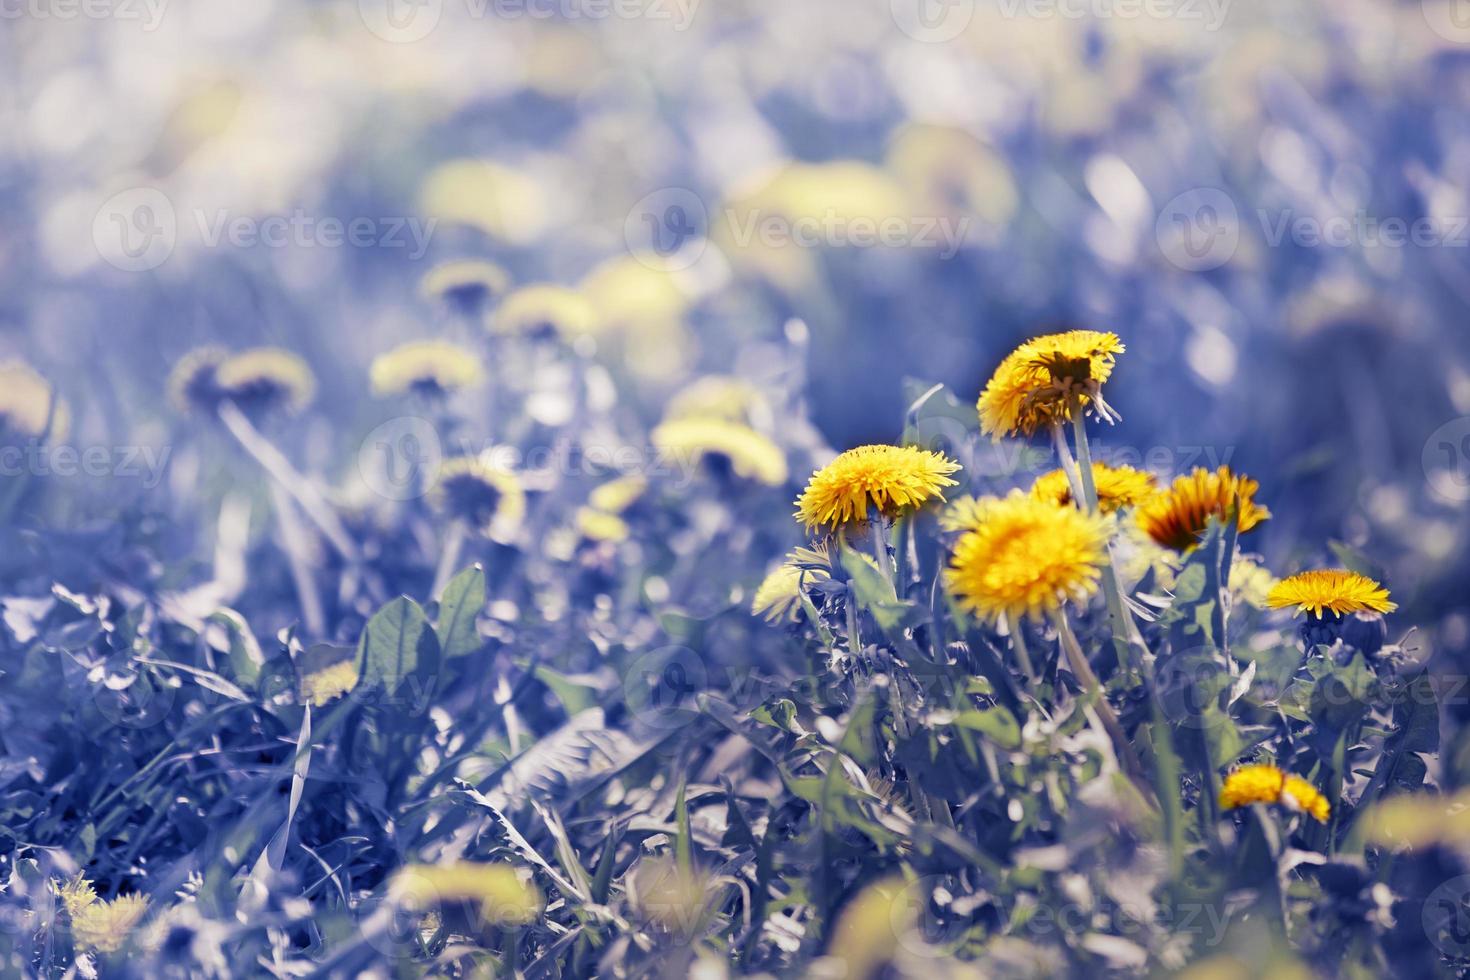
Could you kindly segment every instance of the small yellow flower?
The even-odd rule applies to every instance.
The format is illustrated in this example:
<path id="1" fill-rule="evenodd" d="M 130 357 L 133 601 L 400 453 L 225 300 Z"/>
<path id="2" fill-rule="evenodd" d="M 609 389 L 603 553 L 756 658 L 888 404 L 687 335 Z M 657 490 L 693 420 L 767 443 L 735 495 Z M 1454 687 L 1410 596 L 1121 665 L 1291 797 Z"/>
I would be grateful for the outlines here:
<path id="1" fill-rule="evenodd" d="M 758 388 L 746 381 L 729 376 L 711 375 L 699 379 L 684 388 L 670 400 L 665 413 L 665 419 L 712 418 L 749 425 L 756 424 L 759 417 L 769 414 L 763 396 Z"/>
<path id="2" fill-rule="evenodd" d="M 511 283 L 511 277 L 505 269 L 494 263 L 481 260 L 457 260 L 441 264 L 430 270 L 421 280 L 420 291 L 425 298 L 443 301 L 461 310 L 472 311 L 507 292 Z"/>
<path id="3" fill-rule="evenodd" d="M 592 507 L 580 507 L 576 515 L 577 530 L 584 539 L 591 541 L 616 543 L 624 541 L 629 537 L 630 529 L 626 521 L 615 514 Z"/>
<path id="4" fill-rule="evenodd" d="M 1279 804 L 1290 810 L 1307 813 L 1320 822 L 1326 822 L 1330 814 L 1330 805 L 1324 796 L 1310 783 L 1296 775 L 1289 775 L 1273 765 L 1258 764 L 1241 767 L 1228 774 L 1219 794 L 1219 805 L 1223 811 L 1253 804 Z"/>
<path id="5" fill-rule="evenodd" d="M 346 659 L 303 676 L 301 684 L 302 697 L 315 707 L 321 707 L 355 688 L 359 679 L 359 671 L 355 659 Z"/>
<path id="6" fill-rule="evenodd" d="M 972 495 L 964 495 L 949 503 L 940 513 L 939 522 L 942 531 L 951 532 L 960 532 L 970 530 L 978 524 L 984 509 L 979 498 Z"/>
<path id="7" fill-rule="evenodd" d="M 782 563 L 769 573 L 757 589 L 751 605 L 752 614 L 763 617 L 769 623 L 794 622 L 799 618 L 803 588 L 805 584 L 830 580 L 830 557 L 825 548 L 798 548 L 783 559 Z"/>
<path id="8" fill-rule="evenodd" d="M 1268 594 L 1266 604 L 1273 609 L 1296 606 L 1298 614 L 1308 613 L 1315 618 L 1322 618 L 1325 611 L 1339 616 L 1362 612 L 1389 613 L 1397 608 L 1388 590 L 1369 577 L 1346 570 L 1306 570 L 1282 580 Z"/>
<path id="9" fill-rule="evenodd" d="M 1107 520 L 1072 508 L 1060 508 L 1015 491 L 1005 498 L 983 498 L 975 504 L 972 523 L 957 543 L 945 578 L 949 590 L 961 607 L 991 621 L 1049 614 L 1061 608 L 1068 600 L 1084 601 L 1097 590 L 1101 566 L 1106 562 Z"/>
<path id="10" fill-rule="evenodd" d="M 597 311 L 587 297 L 575 290 L 551 284 L 533 284 L 518 289 L 506 296 L 489 321 L 489 328 L 496 333 L 548 339 L 556 336 L 568 340 L 597 332 L 599 322 Z"/>
<path id="11" fill-rule="evenodd" d="M 474 387 L 484 383 L 484 370 L 479 358 L 471 351 L 450 342 L 428 340 L 407 343 L 375 358 L 370 369 L 371 386 L 375 396 L 384 397 L 411 393 L 428 397 L 441 397 L 455 391 Z"/>
<path id="12" fill-rule="evenodd" d="M 1055 422 L 1070 421 L 1072 399 L 1084 411 L 1090 408 L 1109 422 L 1117 418 L 1102 397 L 1102 386 L 1112 373 L 1117 355 L 1127 350 L 1116 334 L 1087 330 L 1076 330 L 1033 338 L 1005 357 L 981 394 L 977 404 L 982 431 L 996 439 L 1015 434 L 1029 436 Z"/>
<path id="13" fill-rule="evenodd" d="M 1106 514 L 1114 513 L 1124 508 L 1133 507 L 1151 498 L 1157 491 L 1157 483 L 1153 474 L 1124 465 L 1114 466 L 1095 461 L 1092 467 L 1095 487 L 1098 495 L 1099 509 Z M 1073 502 L 1071 488 L 1064 470 L 1058 469 L 1042 475 L 1033 484 L 1031 492 L 1035 498 L 1063 506 L 1071 506 Z"/>
<path id="14" fill-rule="evenodd" d="M 1213 472 L 1198 467 L 1190 475 L 1177 477 L 1168 488 L 1142 504 L 1136 513 L 1139 526 L 1158 544 L 1182 553 L 1193 549 L 1207 529 L 1210 519 L 1225 520 L 1235 500 L 1239 499 L 1239 532 L 1243 534 L 1270 518 L 1270 511 L 1253 500 L 1259 484 L 1247 476 L 1233 474 L 1227 465 Z"/>
<path id="15" fill-rule="evenodd" d="M 691 933 L 698 928 L 717 889 L 709 875 L 697 869 L 686 871 L 670 858 L 654 857 L 641 860 L 628 876 L 628 885 L 636 907 L 643 917 L 675 932 Z"/>
<path id="16" fill-rule="evenodd" d="M 597 486 L 589 495 L 588 503 L 592 507 L 613 514 L 621 514 L 633 505 L 647 491 L 648 481 L 643 476 L 635 474 L 616 478 Z"/>
<path id="17" fill-rule="evenodd" d="M 493 238 L 521 244 L 534 240 L 545 228 L 548 214 L 546 198 L 540 183 L 527 172 L 487 159 L 461 158 L 443 162 L 427 175 L 419 191 L 419 212 L 446 225 L 463 225 L 476 228 Z"/>
<path id="18" fill-rule="evenodd" d="M 939 453 L 916 448 L 887 445 L 867 445 L 848 450 L 814 473 L 803 492 L 795 503 L 797 519 L 810 529 L 826 526 L 834 530 L 843 525 L 868 520 L 870 508 L 875 508 L 891 520 L 907 509 L 917 508 L 935 497 L 942 501 L 944 488 L 957 485 L 949 476 L 960 469 L 959 465 Z"/>
<path id="19" fill-rule="evenodd" d="M 86 879 L 84 875 L 79 873 L 57 888 L 58 894 L 68 915 L 75 917 L 86 907 L 97 901 L 97 895 L 91 882 Z"/>
<path id="20" fill-rule="evenodd" d="M 518 527 L 524 517 L 526 508 L 525 493 L 520 481 L 514 473 L 496 466 L 483 457 L 456 457 L 444 461 L 430 494 L 430 501 L 436 508 L 486 535 L 508 533 Z"/>
<path id="21" fill-rule="evenodd" d="M 688 418 L 665 421 L 652 431 L 651 440 L 656 448 L 682 462 L 695 463 L 705 461 L 728 467 L 737 476 L 772 486 L 784 485 L 788 476 L 788 466 L 784 451 L 767 437 L 743 424 L 708 418 Z"/>
<path id="22" fill-rule="evenodd" d="M 490 924 L 502 926 L 528 925 L 540 916 L 545 902 L 538 888 L 509 863 L 483 863 L 463 861 L 440 865 L 412 864 L 404 866 L 393 875 L 389 892 L 394 900 L 416 908 L 425 908 L 447 902 L 468 900 L 480 903 L 483 920 Z"/>
<path id="23" fill-rule="evenodd" d="M 121 949 L 148 911 L 149 903 L 147 897 L 137 894 L 117 896 L 111 901 L 94 901 L 82 907 L 72 918 L 73 935 L 80 945 L 105 953 L 114 953 Z"/>
<path id="24" fill-rule="evenodd" d="M 1237 601 L 1257 609 L 1266 609 L 1270 592 L 1277 586 L 1278 581 L 1268 568 L 1252 558 L 1243 555 L 1236 557 L 1231 566 L 1230 577 L 1230 591 Z"/>
<path id="25" fill-rule="evenodd" d="M 288 413 L 295 413 L 309 405 L 315 395 L 316 383 L 311 370 L 299 356 L 283 349 L 271 347 L 260 347 L 233 354 L 217 366 L 215 380 L 223 396 L 246 409 L 261 410 L 280 409 Z"/>
<path id="26" fill-rule="evenodd" d="M 217 381 L 217 370 L 231 355 L 226 348 L 215 346 L 206 346 L 189 351 L 176 364 L 168 377 L 167 388 L 170 401 L 179 412 L 186 414 L 198 411 L 213 414 L 223 394 Z"/>
<path id="27" fill-rule="evenodd" d="M 38 439 L 47 435 L 54 440 L 64 439 L 68 433 L 70 419 L 67 404 L 57 396 L 52 385 L 29 365 L 19 360 L 0 361 L 0 438 Z"/>

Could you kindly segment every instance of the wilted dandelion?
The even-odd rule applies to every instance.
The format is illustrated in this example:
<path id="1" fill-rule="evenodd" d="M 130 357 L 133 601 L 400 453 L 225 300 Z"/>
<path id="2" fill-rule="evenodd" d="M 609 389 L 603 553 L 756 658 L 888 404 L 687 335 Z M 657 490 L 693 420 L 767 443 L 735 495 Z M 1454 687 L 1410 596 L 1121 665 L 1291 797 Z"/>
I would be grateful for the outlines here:
<path id="1" fill-rule="evenodd" d="M 64 439 L 69 429 L 69 410 L 65 402 L 57 396 L 52 385 L 29 365 L 19 360 L 0 361 L 0 438 L 38 439 L 48 435 L 54 439 Z"/>
<path id="2" fill-rule="evenodd" d="M 686 418 L 665 421 L 653 430 L 651 439 L 655 447 L 681 461 L 706 463 L 720 470 L 727 469 L 736 476 L 773 486 L 785 484 L 788 474 L 788 466 L 784 451 L 767 437 L 743 424 L 711 418 Z"/>
<path id="3" fill-rule="evenodd" d="M 1005 357 L 981 394 L 977 404 L 982 432 L 996 438 L 1017 434 L 1028 436 L 1057 422 L 1071 421 L 1074 404 L 1084 411 L 1090 408 L 1109 422 L 1117 417 L 1102 398 L 1102 386 L 1112 374 L 1116 357 L 1127 350 L 1116 334 L 1087 330 L 1076 330 L 1033 338 Z"/>
<path id="4" fill-rule="evenodd" d="M 1308 813 L 1317 820 L 1325 823 L 1330 814 L 1330 805 L 1324 796 L 1310 783 L 1297 775 L 1289 775 L 1273 765 L 1259 764 L 1241 767 L 1230 773 L 1226 778 L 1219 795 L 1219 805 L 1223 811 L 1257 803 L 1279 804 L 1293 811 Z"/>
<path id="5" fill-rule="evenodd" d="M 463 861 L 439 865 L 425 864 L 409 864 L 397 871 L 392 878 L 389 891 L 393 899 L 416 908 L 425 908 L 445 902 L 460 901 L 478 902 L 484 922 L 499 926 L 524 926 L 539 918 L 545 902 L 538 888 L 513 866 L 506 863 L 483 863 Z"/>
<path id="6" fill-rule="evenodd" d="M 1339 616 L 1355 613 L 1386 613 L 1394 611 L 1398 606 L 1390 600 L 1390 592 L 1374 580 L 1358 573 L 1339 569 L 1305 571 L 1282 580 L 1271 589 L 1265 602 L 1272 610 L 1296 606 L 1298 614 L 1308 614 L 1313 618 L 1322 619 L 1328 613 Z"/>
<path id="7" fill-rule="evenodd" d="M 197 412 L 213 415 L 224 395 L 217 378 L 218 368 L 231 356 L 228 349 L 217 346 L 205 346 L 189 351 L 176 363 L 167 380 L 167 388 L 170 401 L 179 412 L 186 414 Z"/>
<path id="8" fill-rule="evenodd" d="M 1235 501 L 1239 501 L 1239 533 L 1245 533 L 1270 518 L 1270 511 L 1253 500 L 1259 484 L 1253 479 L 1233 473 L 1227 465 L 1213 472 L 1197 467 L 1191 474 L 1176 478 L 1168 488 L 1143 503 L 1137 511 L 1137 520 L 1141 528 L 1158 544 L 1183 553 L 1195 547 L 1206 530 L 1211 519 L 1225 521 Z"/>
<path id="9" fill-rule="evenodd" d="M 489 328 L 496 333 L 546 339 L 557 337 L 568 340 L 596 332 L 598 325 L 598 312 L 584 295 L 570 288 L 549 284 L 535 284 L 522 287 L 507 295 L 489 320 Z"/>
<path id="10" fill-rule="evenodd" d="M 321 707 L 352 690 L 359 680 L 359 672 L 357 662 L 353 659 L 346 659 L 303 676 L 301 683 L 302 697 L 314 707 Z"/>
<path id="11" fill-rule="evenodd" d="M 383 397 L 412 393 L 424 397 L 441 397 L 459 390 L 475 387 L 485 382 L 485 373 L 479 358 L 471 351 L 447 341 L 427 340 L 404 344 L 375 358 L 370 369 L 370 379 L 374 396 Z"/>
<path id="12" fill-rule="evenodd" d="M 830 555 L 824 547 L 798 548 L 791 553 L 774 569 L 768 574 L 758 587 L 752 601 L 751 610 L 754 615 L 761 616 L 769 623 L 794 622 L 799 618 L 803 583 L 815 583 L 830 580 Z"/>
<path id="13" fill-rule="evenodd" d="M 420 283 L 420 292 L 426 298 L 443 301 L 461 313 L 471 314 L 483 308 L 488 302 L 505 294 L 511 286 L 511 276 L 505 269 L 492 262 L 481 260 L 455 260 L 438 265 L 425 274 Z"/>
<path id="14" fill-rule="evenodd" d="M 83 906 L 72 917 L 72 929 L 74 937 L 80 945 L 105 953 L 115 953 L 123 947 L 148 911 L 149 901 L 144 895 L 130 894 L 116 897 L 110 901 L 93 901 Z"/>
<path id="15" fill-rule="evenodd" d="M 485 534 L 509 532 L 519 525 L 525 514 L 525 493 L 520 481 L 512 472 L 495 466 L 481 457 L 456 457 L 445 461 L 440 469 L 437 482 L 429 493 L 434 506 L 446 514 Z"/>
<path id="16" fill-rule="evenodd" d="M 984 498 L 976 502 L 971 523 L 957 543 L 945 577 L 947 587 L 962 607 L 994 622 L 1004 617 L 1013 623 L 1023 615 L 1040 616 L 1057 612 L 1068 600 L 1083 601 L 1097 591 L 1101 565 L 1106 561 L 1107 521 L 1072 508 L 1060 508 L 1015 491 L 1005 498 Z"/>
<path id="17" fill-rule="evenodd" d="M 961 467 L 939 453 L 916 448 L 887 445 L 867 445 L 848 450 L 814 473 L 803 492 L 795 502 L 797 519 L 809 529 L 828 527 L 834 531 L 842 525 L 867 520 L 872 507 L 890 519 L 936 498 L 943 501 L 943 489 L 958 484 L 948 477 Z"/>
<path id="18" fill-rule="evenodd" d="M 280 410 L 290 414 L 301 410 L 312 402 L 316 388 L 315 378 L 306 363 L 294 353 L 276 347 L 261 347 L 239 352 L 225 359 L 215 370 L 215 380 L 223 397 L 235 403 L 245 410 L 259 412 Z"/>
<path id="19" fill-rule="evenodd" d="M 1136 506 L 1152 497 L 1157 491 L 1157 482 L 1153 474 L 1124 465 L 1113 466 L 1100 462 L 1093 462 L 1092 470 L 1098 497 L 1099 509 L 1106 514 L 1114 513 L 1122 509 Z M 1033 484 L 1030 494 L 1037 499 L 1063 506 L 1072 506 L 1074 502 L 1071 488 L 1066 472 L 1059 469 L 1043 474 Z"/>

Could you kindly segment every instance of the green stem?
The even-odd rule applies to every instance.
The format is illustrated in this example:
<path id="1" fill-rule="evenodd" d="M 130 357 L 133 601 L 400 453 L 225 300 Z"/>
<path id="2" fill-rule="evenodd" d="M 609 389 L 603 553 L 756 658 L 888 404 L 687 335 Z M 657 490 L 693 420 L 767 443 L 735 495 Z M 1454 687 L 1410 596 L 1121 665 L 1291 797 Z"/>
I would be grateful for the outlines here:
<path id="1" fill-rule="evenodd" d="M 1147 794 L 1151 789 L 1143 778 L 1143 767 L 1116 716 L 1096 675 L 1093 671 L 1070 626 L 1064 609 L 1058 607 L 1053 617 L 1068 664 L 1090 698 L 1101 728 L 1113 746 L 1120 767 Z"/>
<path id="2" fill-rule="evenodd" d="M 1013 648 L 1031 687 L 1034 696 L 1039 682 L 1024 636 L 1022 621 L 1021 617 L 1012 617 L 1007 614 L 1007 625 L 1012 641 Z"/>

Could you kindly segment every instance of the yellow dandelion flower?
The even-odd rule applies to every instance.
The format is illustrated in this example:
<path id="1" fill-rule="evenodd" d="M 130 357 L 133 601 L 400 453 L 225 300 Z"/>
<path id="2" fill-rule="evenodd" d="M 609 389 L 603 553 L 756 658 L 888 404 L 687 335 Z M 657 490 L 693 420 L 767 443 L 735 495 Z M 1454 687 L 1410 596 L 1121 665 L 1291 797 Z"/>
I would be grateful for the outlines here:
<path id="1" fill-rule="evenodd" d="M 1124 508 L 1133 507 L 1151 498 L 1157 491 L 1157 482 L 1153 474 L 1124 465 L 1114 466 L 1095 461 L 1092 468 L 1100 510 L 1106 514 L 1114 513 Z M 1071 506 L 1073 502 L 1071 488 L 1064 470 L 1058 469 L 1039 476 L 1032 486 L 1031 493 L 1035 498 L 1063 506 Z"/>
<path id="2" fill-rule="evenodd" d="M 55 440 L 65 439 L 69 429 L 70 413 L 66 403 L 58 397 L 52 385 L 29 365 L 19 360 L 0 361 L 0 438 L 38 439 L 46 435 Z"/>
<path id="3" fill-rule="evenodd" d="M 288 413 L 295 413 L 309 405 L 315 395 L 316 383 L 311 370 L 299 356 L 283 349 L 271 347 L 261 347 L 240 352 L 225 359 L 215 370 L 215 380 L 223 397 L 235 402 L 243 408 L 258 410 L 280 409 Z"/>
<path id="4" fill-rule="evenodd" d="M 93 884 L 79 873 L 58 887 L 57 892 L 68 915 L 74 917 L 78 915 L 83 909 L 98 900 Z"/>
<path id="5" fill-rule="evenodd" d="M 166 386 L 170 403 L 181 413 L 186 414 L 197 411 L 213 414 L 222 396 L 217 379 L 217 370 L 230 356 L 230 351 L 220 346 L 206 346 L 189 351 L 177 362 L 169 375 Z"/>
<path id="6" fill-rule="evenodd" d="M 94 901 L 81 908 L 72 918 L 73 935 L 80 945 L 105 953 L 115 953 L 123 947 L 148 911 L 149 901 L 144 895 L 131 894 L 117 897 L 110 901 Z"/>
<path id="7" fill-rule="evenodd" d="M 321 707 L 354 689 L 359 679 L 358 663 L 353 659 L 346 659 L 308 674 L 302 678 L 301 687 L 302 697 L 315 707 Z"/>
<path id="8" fill-rule="evenodd" d="M 972 529 L 979 522 L 983 509 L 980 498 L 970 495 L 964 495 L 947 504 L 940 514 L 939 523 L 942 531 L 951 532 L 960 532 Z"/>
<path id="9" fill-rule="evenodd" d="M 951 564 L 946 571 L 946 585 L 961 607 L 989 620 L 1014 619 L 1024 615 L 1041 616 L 1061 608 L 1068 600 L 1084 601 L 1097 590 L 1101 564 L 1105 564 L 1108 521 L 1073 508 L 1060 508 L 1015 491 L 1005 498 L 984 498 L 976 504 L 973 523 L 956 544 Z"/>
<path id="10" fill-rule="evenodd" d="M 437 397 L 482 384 L 486 376 L 479 358 L 470 350 L 446 341 L 427 340 L 404 344 L 375 358 L 370 367 L 370 381 L 374 396 L 383 397 L 411 393 L 428 397 Z"/>
<path id="11" fill-rule="evenodd" d="M 1237 497 L 1239 501 L 1239 531 L 1243 534 L 1270 518 L 1270 511 L 1253 500 L 1259 484 L 1248 476 L 1233 474 L 1227 465 L 1213 472 L 1198 467 L 1190 475 L 1177 477 L 1168 488 L 1143 503 L 1137 510 L 1138 525 L 1158 544 L 1179 552 L 1192 550 L 1206 531 L 1211 518 L 1224 521 Z"/>
<path id="12" fill-rule="evenodd" d="M 996 439 L 1015 434 L 1029 436 L 1052 423 L 1070 421 L 1072 398 L 1085 411 L 1090 407 L 1101 417 L 1113 422 L 1117 417 L 1102 398 L 1102 386 L 1112 374 L 1116 357 L 1127 350 L 1116 334 L 1087 330 L 1076 330 L 1038 337 L 1026 342 L 1004 358 L 980 396 L 977 405 L 982 431 Z"/>
<path id="13" fill-rule="evenodd" d="M 585 539 L 591 541 L 616 543 L 624 541 L 630 536 L 630 528 L 626 521 L 615 514 L 592 507 L 580 507 L 576 515 L 576 523 L 579 534 Z"/>
<path id="14" fill-rule="evenodd" d="M 491 237 L 519 244 L 533 241 L 545 229 L 548 213 L 547 202 L 541 184 L 528 173 L 500 163 L 484 159 L 462 158 L 444 162 L 428 174 L 419 192 L 419 210 L 425 215 L 448 225 L 465 225 L 479 229 Z"/>
<path id="15" fill-rule="evenodd" d="M 651 433 L 652 443 L 659 451 L 673 456 L 676 461 L 694 464 L 702 461 L 731 471 L 737 476 L 772 486 L 784 485 L 788 476 L 788 466 L 784 451 L 767 437 L 743 424 L 708 418 L 691 418 L 665 421 Z"/>
<path id="16" fill-rule="evenodd" d="M 1397 604 L 1391 601 L 1389 591 L 1374 580 L 1358 573 L 1340 569 L 1304 571 L 1280 581 L 1268 594 L 1265 605 L 1275 610 L 1295 606 L 1299 614 L 1307 613 L 1321 619 L 1326 611 L 1339 616 L 1362 612 L 1387 613 L 1396 610 Z"/>
<path id="17" fill-rule="evenodd" d="M 551 284 L 532 284 L 518 289 L 506 296 L 489 322 L 490 329 L 496 333 L 544 338 L 557 337 L 570 339 L 597 332 L 599 321 L 597 311 L 587 297 L 575 290 Z"/>
<path id="18" fill-rule="evenodd" d="M 425 274 L 420 283 L 420 292 L 425 298 L 443 301 L 462 311 L 474 311 L 489 301 L 505 294 L 510 287 L 511 277 L 504 268 L 492 262 L 480 260 L 455 260 L 438 265 Z"/>
<path id="19" fill-rule="evenodd" d="M 768 413 L 764 397 L 758 388 L 746 381 L 728 376 L 711 375 L 698 379 L 680 391 L 670 400 L 665 413 L 666 420 L 697 417 L 713 418 L 750 425 Z"/>
<path id="20" fill-rule="evenodd" d="M 589 495 L 588 502 L 590 506 L 609 513 L 621 514 L 633 505 L 647 490 L 648 482 L 645 477 L 636 474 L 616 478 L 598 486 Z"/>
<path id="21" fill-rule="evenodd" d="M 830 580 L 830 556 L 824 548 L 797 548 L 766 576 L 757 589 L 752 601 L 751 612 L 771 623 L 796 621 L 800 614 L 803 585 Z"/>
<path id="22" fill-rule="evenodd" d="M 1277 586 L 1278 581 L 1268 568 L 1251 558 L 1244 556 L 1239 556 L 1232 562 L 1230 576 L 1230 591 L 1237 601 L 1257 609 L 1266 609 L 1270 593 Z"/>
<path id="23" fill-rule="evenodd" d="M 1227 775 L 1219 795 L 1219 806 L 1223 811 L 1254 804 L 1280 804 L 1293 811 L 1308 813 L 1320 822 L 1326 822 L 1330 813 L 1330 804 L 1313 785 L 1296 775 L 1288 775 L 1274 765 L 1256 764 L 1241 767 Z"/>
<path id="24" fill-rule="evenodd" d="M 394 874 L 388 891 L 394 900 L 416 908 L 428 908 L 445 902 L 470 901 L 479 902 L 484 922 L 501 926 L 516 926 L 529 924 L 541 916 L 545 901 L 538 888 L 512 865 L 505 863 L 483 863 L 463 861 L 439 865 L 419 864 L 406 865 Z"/>
<path id="25" fill-rule="evenodd" d="M 639 377 L 660 382 L 670 376 L 682 373 L 691 357 L 693 343 L 682 321 L 693 300 L 673 274 L 661 267 L 662 260 L 655 256 L 626 255 L 601 263 L 582 278 L 578 287 L 597 312 L 596 328 L 621 365 Z"/>
<path id="26" fill-rule="evenodd" d="M 456 457 L 444 461 L 430 494 L 430 501 L 436 508 L 485 534 L 507 533 L 519 525 L 524 517 L 526 506 L 524 489 L 515 474 L 494 465 L 483 457 Z"/>
<path id="27" fill-rule="evenodd" d="M 886 445 L 867 445 L 848 450 L 814 473 L 796 503 L 796 518 L 809 529 L 826 526 L 835 531 L 840 525 L 868 520 L 870 508 L 876 508 L 891 520 L 906 509 L 917 508 L 933 498 L 943 501 L 943 489 L 958 484 L 948 477 L 961 467 L 940 453 L 915 448 Z"/>
<path id="28" fill-rule="evenodd" d="M 697 869 L 686 870 L 673 860 L 659 857 L 643 859 L 633 870 L 629 877 L 629 887 L 636 907 L 643 917 L 675 932 L 692 932 L 703 918 L 711 897 L 712 881 L 709 875 Z"/>

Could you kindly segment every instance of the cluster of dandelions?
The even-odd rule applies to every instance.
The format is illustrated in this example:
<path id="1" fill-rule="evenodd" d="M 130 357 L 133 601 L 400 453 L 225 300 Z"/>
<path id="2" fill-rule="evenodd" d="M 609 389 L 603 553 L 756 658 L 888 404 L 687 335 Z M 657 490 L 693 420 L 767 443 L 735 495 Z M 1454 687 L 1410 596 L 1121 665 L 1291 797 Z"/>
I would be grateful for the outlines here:
<path id="1" fill-rule="evenodd" d="M 1103 726 L 1123 757 L 1132 755 L 1068 622 L 1067 607 L 1082 607 L 1103 592 L 1109 630 L 1121 656 L 1148 650 L 1125 593 L 1114 550 L 1125 537 L 1140 538 L 1158 550 L 1181 556 L 1196 548 L 1213 523 L 1233 523 L 1239 534 L 1249 533 L 1271 517 L 1269 509 L 1257 501 L 1258 482 L 1225 466 L 1182 473 L 1163 485 L 1153 473 L 1093 461 L 1086 428 L 1089 416 L 1112 424 L 1118 417 L 1103 395 L 1125 346 L 1114 333 L 1079 330 L 1033 338 L 1008 355 L 982 390 L 977 405 L 980 432 L 993 438 L 1045 436 L 1052 441 L 1060 467 L 1037 478 L 1029 491 L 1014 490 L 1003 496 L 965 496 L 945 501 L 960 465 L 940 453 L 909 446 L 865 446 L 849 450 L 814 473 L 796 502 L 796 517 L 819 541 L 788 556 L 758 588 L 752 608 L 772 621 L 797 622 L 810 588 L 836 573 L 828 542 L 855 543 L 870 531 L 876 564 L 891 576 L 890 527 L 932 503 L 946 503 L 939 520 L 949 547 L 942 582 L 957 612 L 991 623 L 1007 635 L 1018 667 L 1034 686 L 1037 677 L 1025 641 L 1026 620 L 1051 622 L 1077 679 L 1094 695 Z M 1268 585 L 1263 604 L 1274 609 L 1293 607 L 1305 618 L 1303 638 L 1328 645 L 1342 638 L 1344 617 L 1379 618 L 1395 608 L 1386 589 L 1364 575 L 1343 569 L 1308 570 Z M 1307 780 L 1267 765 L 1250 765 L 1227 775 L 1219 798 L 1222 809 L 1271 802 L 1325 821 L 1331 805 Z"/>

